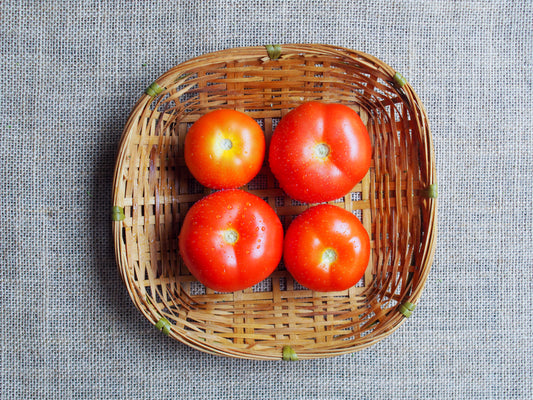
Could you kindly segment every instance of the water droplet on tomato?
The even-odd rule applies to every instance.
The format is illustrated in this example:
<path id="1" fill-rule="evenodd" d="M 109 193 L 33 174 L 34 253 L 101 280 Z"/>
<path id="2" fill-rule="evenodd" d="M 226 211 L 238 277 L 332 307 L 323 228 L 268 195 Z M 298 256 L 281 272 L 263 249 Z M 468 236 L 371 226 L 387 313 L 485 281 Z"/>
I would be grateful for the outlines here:
<path id="1" fill-rule="evenodd" d="M 233 207 L 231 205 L 227 205 L 227 209 L 230 209 L 230 211 Z"/>
<path id="2" fill-rule="evenodd" d="M 252 203 L 248 202 L 245 204 L 249 207 L 252 205 L 250 204 Z"/>
<path id="3" fill-rule="evenodd" d="M 260 245 L 259 246 L 258 244 L 257 249 L 260 249 Z"/>
<path id="4" fill-rule="evenodd" d="M 216 215 L 216 219 L 220 219 L 221 217 L 221 215 Z"/>
<path id="5" fill-rule="evenodd" d="M 261 228 L 262 231 L 265 231 L 266 228 L 263 226 Z"/>

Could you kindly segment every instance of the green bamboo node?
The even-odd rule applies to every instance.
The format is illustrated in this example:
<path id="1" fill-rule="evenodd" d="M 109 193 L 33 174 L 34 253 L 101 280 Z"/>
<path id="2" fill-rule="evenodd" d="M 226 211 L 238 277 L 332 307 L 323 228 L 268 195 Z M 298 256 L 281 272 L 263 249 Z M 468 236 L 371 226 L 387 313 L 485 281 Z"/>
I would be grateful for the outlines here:
<path id="1" fill-rule="evenodd" d="M 171 325 L 169 321 L 165 317 L 161 317 L 155 325 L 157 329 L 161 331 L 166 335 L 168 336 L 170 332 Z"/>
<path id="2" fill-rule="evenodd" d="M 281 54 L 281 46 L 279 45 L 265 45 L 267 52 L 270 59 L 275 60 L 279 58 Z"/>
<path id="3" fill-rule="evenodd" d="M 436 183 L 430 185 L 425 189 L 423 193 L 424 197 L 431 198 L 438 198 L 437 185 Z"/>
<path id="4" fill-rule="evenodd" d="M 284 361 L 297 361 L 298 359 L 296 352 L 289 346 L 287 345 L 283 347 L 282 352 L 282 357 Z"/>
<path id="5" fill-rule="evenodd" d="M 156 97 L 158 95 L 163 92 L 164 88 L 161 87 L 157 82 L 153 82 L 145 91 L 146 94 L 152 97 Z"/>
<path id="6" fill-rule="evenodd" d="M 113 206 L 112 209 L 112 220 L 115 221 L 121 221 L 125 219 L 124 208 L 117 206 Z"/>
<path id="7" fill-rule="evenodd" d="M 412 303 L 406 301 L 399 306 L 398 311 L 402 314 L 407 318 L 411 316 L 414 309 L 415 309 L 416 305 Z"/>
<path id="8" fill-rule="evenodd" d="M 393 79 L 394 81 L 399 88 L 402 88 L 407 82 L 405 78 L 398 72 L 397 71 L 393 77 Z"/>

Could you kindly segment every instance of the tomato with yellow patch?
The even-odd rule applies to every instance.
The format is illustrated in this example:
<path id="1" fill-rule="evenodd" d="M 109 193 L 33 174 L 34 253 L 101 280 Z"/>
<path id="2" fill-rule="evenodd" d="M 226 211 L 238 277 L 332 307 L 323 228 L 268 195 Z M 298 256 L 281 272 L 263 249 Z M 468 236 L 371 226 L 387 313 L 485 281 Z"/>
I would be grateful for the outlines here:
<path id="1" fill-rule="evenodd" d="M 265 153 L 265 139 L 263 131 L 257 122 L 249 116 L 239 111 L 228 109 L 220 109 L 208 113 L 199 118 L 190 128 L 185 136 L 184 150 L 185 162 L 190 172 L 198 182 L 207 187 L 215 189 L 227 189 L 240 187 L 251 181 L 259 172 L 263 164 Z"/>

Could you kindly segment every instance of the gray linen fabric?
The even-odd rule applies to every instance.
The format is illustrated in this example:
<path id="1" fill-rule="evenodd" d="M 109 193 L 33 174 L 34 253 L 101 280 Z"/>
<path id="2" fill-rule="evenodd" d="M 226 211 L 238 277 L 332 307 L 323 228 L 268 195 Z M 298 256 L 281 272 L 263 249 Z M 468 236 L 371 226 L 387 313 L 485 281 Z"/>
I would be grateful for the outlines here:
<path id="1" fill-rule="evenodd" d="M 54 399 L 170 399 L 533 399 L 533 241 L 533 133 L 533 3 L 529 1 L 290 1 L 282 0 L 260 1 L 15 1 L 1 1 L 0 193 L 1 399 L 49 398 Z M 191 349 L 162 335 L 133 307 L 115 266 L 109 215 L 112 172 L 120 134 L 133 105 L 146 86 L 171 66 L 203 53 L 236 46 L 301 42 L 328 43 L 365 51 L 392 65 L 409 80 L 427 107 L 435 142 L 439 187 L 439 236 L 435 262 L 422 298 L 414 314 L 396 333 L 371 348 L 352 355 L 307 362 L 256 362 L 215 357 Z"/>

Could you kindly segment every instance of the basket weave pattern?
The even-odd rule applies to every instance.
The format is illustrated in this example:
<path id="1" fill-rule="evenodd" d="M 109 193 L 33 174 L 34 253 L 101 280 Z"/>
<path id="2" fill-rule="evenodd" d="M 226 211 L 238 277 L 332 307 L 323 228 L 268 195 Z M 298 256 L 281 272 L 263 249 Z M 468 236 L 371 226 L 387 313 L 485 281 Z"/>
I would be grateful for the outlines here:
<path id="1" fill-rule="evenodd" d="M 435 165 L 430 132 L 425 111 L 418 97 L 398 73 L 381 61 L 360 52 L 326 45 L 284 45 L 276 48 L 254 47 L 233 49 L 207 54 L 174 67 L 152 84 L 136 105 L 124 130 L 115 169 L 113 201 L 117 209 L 113 226 L 117 262 L 123 279 L 134 303 L 149 320 L 165 333 L 197 349 L 214 354 L 251 359 L 281 359 L 283 346 L 290 346 L 300 359 L 324 357 L 349 353 L 373 344 L 390 334 L 410 315 L 421 294 L 432 262 L 436 232 Z M 178 252 L 178 234 L 182 220 L 193 203 L 211 192 L 193 180 L 184 163 L 183 144 L 188 128 L 202 115 L 218 108 L 229 108 L 244 112 L 257 120 L 264 130 L 268 146 L 272 132 L 280 118 L 299 104 L 311 100 L 346 104 L 358 112 L 368 128 L 373 147 L 373 158 L 370 170 L 348 195 L 331 203 L 357 214 L 370 235 L 372 252 L 363 281 L 346 291 L 331 293 L 313 292 L 297 284 L 281 264 L 268 279 L 249 289 L 231 293 L 214 292 L 197 282 L 180 259 Z M 276 211 L 286 229 L 292 218 L 311 206 L 296 202 L 285 195 L 265 164 L 257 177 L 243 188 L 266 200 Z"/>

